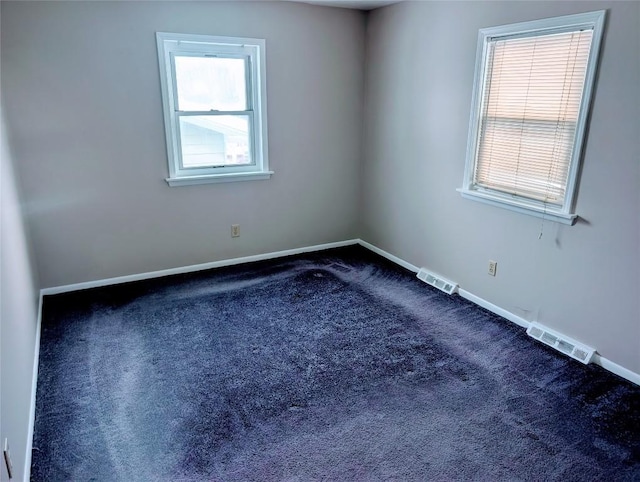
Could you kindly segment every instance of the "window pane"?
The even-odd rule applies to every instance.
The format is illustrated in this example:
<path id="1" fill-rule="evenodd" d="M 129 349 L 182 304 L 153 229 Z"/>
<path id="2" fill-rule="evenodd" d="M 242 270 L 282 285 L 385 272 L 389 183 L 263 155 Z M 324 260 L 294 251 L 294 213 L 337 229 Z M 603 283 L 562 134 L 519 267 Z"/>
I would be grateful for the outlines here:
<path id="1" fill-rule="evenodd" d="M 195 57 L 175 56 L 175 62 L 178 104 L 178 109 L 184 111 L 208 111 L 212 110 L 231 111 L 247 111 L 245 65 L 245 59 L 213 57 Z"/>
<path id="2" fill-rule="evenodd" d="M 252 164 L 250 153 L 249 116 L 205 115 L 203 116 L 180 116 L 180 131 L 182 155 L 182 164 L 184 168 L 214 167 L 234 165 L 243 165 Z"/>

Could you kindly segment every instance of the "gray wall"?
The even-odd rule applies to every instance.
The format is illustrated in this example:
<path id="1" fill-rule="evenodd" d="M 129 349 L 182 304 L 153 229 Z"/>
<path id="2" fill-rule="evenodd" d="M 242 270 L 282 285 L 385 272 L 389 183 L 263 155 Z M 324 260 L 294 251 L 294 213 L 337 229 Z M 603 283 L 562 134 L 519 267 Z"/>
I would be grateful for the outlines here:
<path id="1" fill-rule="evenodd" d="M 0 208 L 1 212 L 0 239 L 0 438 L 1 444 L 8 437 L 13 465 L 15 471 L 14 480 L 23 480 L 29 426 L 34 352 L 36 341 L 37 308 L 38 304 L 37 277 L 30 259 L 28 238 L 25 231 L 15 179 L 11 154 L 5 133 L 4 119 L 0 110 Z M 4 460 L 0 459 L 0 480 L 8 480 Z"/>
<path id="2" fill-rule="evenodd" d="M 361 143 L 365 14 L 361 12 L 291 3 L 239 2 L 1 2 L 1 50 L 2 86 L 6 102 L 7 131 L 20 164 L 16 167 L 23 186 L 28 222 L 43 288 L 342 240 L 356 237 Z M 271 180 L 169 188 L 164 180 L 168 175 L 155 35 L 159 31 L 266 38 L 267 50 L 267 90 L 270 167 L 276 172 Z M 241 224 L 241 238 L 230 238 L 230 225 Z"/>
<path id="3" fill-rule="evenodd" d="M 366 105 L 362 200 L 362 238 L 416 265 L 428 267 L 460 283 L 462 288 L 528 320 L 536 320 L 597 348 L 604 357 L 640 373 L 640 161 L 640 35 L 640 4 L 636 2 L 407 2 L 372 12 L 367 27 Z M 462 185 L 478 28 L 601 9 L 608 9 L 608 19 L 576 212 L 585 220 L 574 226 L 561 225 L 505 210 L 464 199 L 454 190 Z M 498 260 L 497 277 L 487 276 L 488 259 Z"/>
<path id="4" fill-rule="evenodd" d="M 22 467 L 26 442 L 36 314 L 36 289 L 360 237 L 416 265 L 427 266 L 460 283 L 463 288 L 526 319 L 537 320 L 596 347 L 607 358 L 640 373 L 640 228 L 639 61 L 640 3 L 513 2 L 484 3 L 407 2 L 372 12 L 367 27 L 363 13 L 288 3 L 120 2 L 1 2 L 0 68 L 8 137 L 24 204 L 18 203 L 6 138 L 2 137 L 2 435 L 11 437 L 16 468 Z M 454 189 L 462 184 L 477 33 L 483 27 L 608 7 L 609 18 L 577 206 L 582 222 L 572 227 L 545 222 L 540 241 L 541 220 L 462 199 Z M 266 38 L 270 162 L 276 174 L 268 181 L 169 188 L 154 32 L 181 32 Z M 33 274 L 19 208 L 23 206 L 41 280 Z M 497 278 L 486 275 L 488 259 L 498 260 Z M 242 237 L 231 239 L 230 224 L 241 223 Z"/>

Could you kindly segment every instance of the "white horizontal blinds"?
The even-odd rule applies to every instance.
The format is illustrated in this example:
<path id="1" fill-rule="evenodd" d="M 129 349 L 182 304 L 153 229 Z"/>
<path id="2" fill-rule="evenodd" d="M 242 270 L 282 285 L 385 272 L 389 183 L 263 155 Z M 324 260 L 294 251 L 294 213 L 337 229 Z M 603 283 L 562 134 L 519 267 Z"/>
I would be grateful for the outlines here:
<path id="1" fill-rule="evenodd" d="M 474 185 L 556 205 L 563 205 L 593 31 L 586 30 L 517 38 L 497 39 L 490 41 L 489 46 L 486 80 L 481 108 L 478 155 L 474 177 Z"/>

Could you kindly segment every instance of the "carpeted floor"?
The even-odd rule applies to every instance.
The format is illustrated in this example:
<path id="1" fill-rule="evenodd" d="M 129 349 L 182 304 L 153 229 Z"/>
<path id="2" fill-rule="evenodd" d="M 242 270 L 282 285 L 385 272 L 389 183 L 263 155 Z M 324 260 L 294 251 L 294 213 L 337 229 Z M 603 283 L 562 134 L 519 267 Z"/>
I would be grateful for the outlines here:
<path id="1" fill-rule="evenodd" d="M 157 481 L 538 480 L 640 480 L 640 388 L 593 365 L 584 366 L 528 338 L 522 329 L 460 298 L 432 289 L 409 273 L 358 246 L 288 258 L 44 298 L 32 474 L 34 481 Z"/>

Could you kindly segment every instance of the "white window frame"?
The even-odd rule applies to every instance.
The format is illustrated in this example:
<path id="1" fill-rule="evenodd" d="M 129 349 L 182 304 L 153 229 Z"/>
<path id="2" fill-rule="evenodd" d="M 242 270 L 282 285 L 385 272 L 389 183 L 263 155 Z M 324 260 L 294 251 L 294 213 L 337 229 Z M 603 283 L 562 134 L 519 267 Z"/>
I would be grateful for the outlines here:
<path id="1" fill-rule="evenodd" d="M 598 11 L 539 20 L 483 29 L 479 30 L 470 122 L 463 187 L 458 190 L 463 197 L 519 212 L 570 225 L 574 224 L 578 216 L 574 211 L 575 196 L 580 168 L 587 121 L 592 98 L 592 94 L 597 68 L 606 11 Z M 473 185 L 480 138 L 482 103 L 487 80 L 489 44 L 496 39 L 514 37 L 530 37 L 545 34 L 576 31 L 581 29 L 593 29 L 592 45 L 590 51 L 570 164 L 564 199 L 561 206 L 553 206 L 543 202 L 521 196 L 516 196 L 486 189 Z"/>
<path id="2" fill-rule="evenodd" d="M 156 32 L 156 34 L 168 158 L 169 176 L 166 180 L 170 186 L 177 186 L 223 182 L 269 179 L 273 172 L 269 170 L 268 157 L 266 95 L 265 39 L 259 39 Z M 218 115 L 224 114 L 231 115 L 240 113 L 249 117 L 250 132 L 249 137 L 252 164 L 211 167 L 186 168 L 182 166 L 179 123 L 180 116 L 186 113 L 178 111 L 175 69 L 173 59 L 175 55 L 184 56 L 216 56 L 246 59 L 247 110 L 239 112 L 213 111 Z M 215 115 L 210 112 L 202 112 L 197 115 Z"/>

